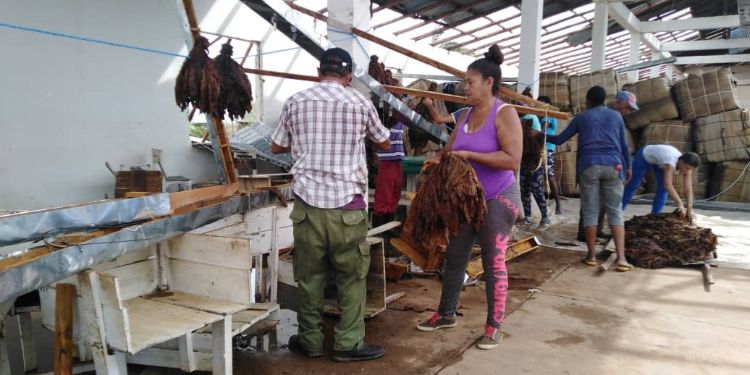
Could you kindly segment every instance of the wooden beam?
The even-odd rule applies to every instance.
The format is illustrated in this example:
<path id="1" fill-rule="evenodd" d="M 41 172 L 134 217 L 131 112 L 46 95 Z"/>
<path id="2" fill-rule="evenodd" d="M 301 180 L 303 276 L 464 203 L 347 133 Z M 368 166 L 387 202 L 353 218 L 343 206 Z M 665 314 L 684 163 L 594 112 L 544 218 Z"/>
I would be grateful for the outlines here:
<path id="1" fill-rule="evenodd" d="M 74 347 L 73 340 L 73 305 L 75 294 L 75 284 L 59 283 L 56 287 L 55 318 L 55 342 L 54 371 L 55 375 L 71 375 L 73 367 L 73 351 Z"/>
<path id="2" fill-rule="evenodd" d="M 218 147 L 220 152 L 224 171 L 228 183 L 237 183 L 237 174 L 234 167 L 233 158 L 224 126 L 221 118 L 217 116 L 210 116 L 209 126 L 213 125 L 216 135 L 217 144 L 212 144 L 213 148 Z M 200 30 L 192 0 L 182 0 L 186 13 L 194 43 L 200 36 Z"/>
<path id="3" fill-rule="evenodd" d="M 469 104 L 465 97 L 435 92 L 397 86 L 386 85 L 382 85 L 385 89 L 394 94 L 403 94 L 418 97 L 422 97 L 462 104 Z M 246 72 L 255 74 L 315 82 L 319 81 L 317 77 L 297 74 L 264 70 L 248 68 L 243 68 Z M 546 109 L 513 105 L 519 113 L 527 114 L 528 113 L 540 116 L 547 116 L 559 119 L 570 119 L 570 114 L 550 109 Z"/>
<path id="4" fill-rule="evenodd" d="M 239 192 L 239 183 L 234 183 L 230 184 L 209 187 L 179 192 L 170 193 L 170 206 L 172 214 L 176 214 L 185 212 L 205 206 L 213 203 L 217 200 L 223 200 L 232 196 Z"/>

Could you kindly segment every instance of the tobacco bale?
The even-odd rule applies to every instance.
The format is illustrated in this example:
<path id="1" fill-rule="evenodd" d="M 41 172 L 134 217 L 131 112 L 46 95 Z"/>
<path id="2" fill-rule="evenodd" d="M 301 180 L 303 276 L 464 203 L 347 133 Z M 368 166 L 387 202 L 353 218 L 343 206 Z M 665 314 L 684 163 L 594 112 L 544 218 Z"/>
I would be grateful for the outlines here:
<path id="1" fill-rule="evenodd" d="M 219 55 L 215 60 L 215 64 L 221 80 L 219 100 L 222 112 L 222 119 L 225 110 L 231 120 L 244 118 L 245 113 L 252 111 L 252 91 L 251 84 L 241 65 L 232 59 L 233 48 L 229 42 L 223 44 Z"/>
<path id="2" fill-rule="evenodd" d="M 221 117 L 223 113 L 220 103 L 221 80 L 217 69 L 213 60 L 208 57 L 207 52 L 209 44 L 208 40 L 203 37 L 198 37 L 192 49 L 189 54 L 189 58 L 185 60 L 176 79 L 175 88 L 175 97 L 177 105 L 184 111 L 190 105 L 204 113 L 219 117 Z"/>
<path id="3" fill-rule="evenodd" d="M 717 238 L 710 229 L 698 227 L 690 223 L 677 212 L 654 215 L 636 216 L 625 223 L 626 235 L 626 255 L 631 263 L 641 268 L 660 268 L 672 266 L 676 266 L 703 261 L 716 251 Z"/>
<path id="4" fill-rule="evenodd" d="M 412 203 L 404 228 L 405 234 L 411 239 L 422 245 L 427 250 L 433 253 L 447 244 L 449 235 L 456 234 L 462 225 L 467 223 L 473 224 L 478 231 L 487 212 L 483 189 L 477 178 L 475 171 L 467 161 L 450 153 L 443 153 L 439 165 L 431 167 L 420 175 L 417 193 Z M 423 254 L 429 259 L 431 254 Z"/>

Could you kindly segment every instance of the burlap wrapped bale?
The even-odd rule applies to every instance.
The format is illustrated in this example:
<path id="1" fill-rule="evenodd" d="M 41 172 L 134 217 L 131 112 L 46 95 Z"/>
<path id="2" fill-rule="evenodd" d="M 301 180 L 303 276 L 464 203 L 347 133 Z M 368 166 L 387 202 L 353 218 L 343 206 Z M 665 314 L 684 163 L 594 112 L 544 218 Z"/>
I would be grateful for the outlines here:
<path id="1" fill-rule="evenodd" d="M 697 119 L 694 124 L 694 135 L 698 153 L 706 158 L 711 162 L 720 162 L 734 160 L 750 160 L 750 111 L 743 109 L 738 109 Z"/>
<path id="2" fill-rule="evenodd" d="M 714 196 L 727 189 L 729 189 L 717 198 L 716 201 L 723 202 L 735 202 L 750 203 L 750 167 L 747 167 L 748 161 L 730 161 L 716 164 L 713 169 L 713 174 L 709 186 L 709 196 Z"/>
<path id="3" fill-rule="evenodd" d="M 556 152 L 576 152 L 578 143 L 577 144 L 578 139 L 578 135 L 576 135 L 563 144 L 556 147 Z M 568 126 L 571 120 L 567 120 L 557 119 L 558 123 L 556 132 L 559 136 Z"/>
<path id="4" fill-rule="evenodd" d="M 677 120 L 669 120 L 651 123 L 641 131 L 639 146 L 642 147 L 647 145 L 662 144 L 667 144 L 673 146 L 682 152 L 686 152 L 693 151 L 692 130 L 691 123 L 686 123 L 679 119 Z"/>
<path id="5" fill-rule="evenodd" d="M 574 113 L 579 113 L 586 110 L 586 95 L 589 89 L 594 86 L 600 86 L 604 88 L 607 94 L 607 102 L 614 98 L 619 88 L 618 75 L 611 69 L 607 69 L 602 71 L 581 75 L 571 76 L 569 80 L 571 108 Z"/>
<path id="6" fill-rule="evenodd" d="M 674 87 L 676 99 L 682 119 L 685 121 L 692 121 L 698 118 L 704 117 L 719 113 L 733 110 L 739 108 L 733 77 L 730 69 L 725 66 L 717 70 L 706 71 L 701 75 L 691 74 L 685 79 L 677 82 Z"/>
<path id="7" fill-rule="evenodd" d="M 539 96 L 548 96 L 551 100 L 553 106 L 558 107 L 561 111 L 565 111 L 569 110 L 570 106 L 569 76 L 567 73 L 559 72 L 541 72 L 539 79 Z"/>
<path id="8" fill-rule="evenodd" d="M 555 155 L 555 160 L 554 169 L 555 177 L 558 181 L 562 195 L 570 197 L 578 197 L 580 193 L 576 181 L 576 165 L 577 153 L 575 152 L 565 151 L 567 152 L 557 152 Z"/>
<path id="9" fill-rule="evenodd" d="M 624 116 L 626 123 L 630 129 L 639 129 L 651 123 L 672 119 L 679 117 L 678 108 L 672 96 L 671 87 L 667 79 L 662 77 L 658 77 L 639 82 L 632 84 L 626 85 L 622 88 L 635 93 L 639 110 L 631 113 Z"/>

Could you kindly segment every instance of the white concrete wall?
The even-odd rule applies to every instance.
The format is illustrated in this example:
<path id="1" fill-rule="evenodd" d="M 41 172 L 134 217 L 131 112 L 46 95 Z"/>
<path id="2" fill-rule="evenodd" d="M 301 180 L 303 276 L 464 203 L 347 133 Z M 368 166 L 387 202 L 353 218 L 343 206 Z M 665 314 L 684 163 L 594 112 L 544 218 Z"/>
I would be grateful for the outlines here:
<path id="1" fill-rule="evenodd" d="M 0 176 L 0 209 L 34 209 L 105 198 L 105 194 L 114 195 L 114 177 L 103 167 L 106 160 L 114 166 L 151 164 L 151 148 L 163 149 L 163 165 L 170 174 L 180 174 L 201 181 L 216 178 L 210 154 L 192 150 L 190 145 L 186 118 L 175 105 L 173 90 L 175 75 L 163 76 L 172 61 L 170 57 L 1 28 L 0 43 L 4 50 L 0 65 Z M 152 1 L 80 0 L 63 1 L 49 0 L 22 1 L 0 0 L 3 22 L 178 52 L 184 43 L 173 0 Z"/>
<path id="2" fill-rule="evenodd" d="M 0 28 L 0 44 L 4 50 L 0 68 L 0 209 L 34 209 L 99 199 L 113 194 L 114 177 L 103 167 L 106 160 L 115 167 L 151 164 L 151 148 L 164 149 L 163 162 L 169 173 L 187 176 L 197 181 L 216 179 L 211 154 L 190 149 L 187 118 L 174 104 L 174 80 L 183 61 L 179 58 Z M 10 23 L 173 52 L 187 54 L 175 0 L 70 0 L 66 1 L 44 0 L 25 1 L 0 0 L 1 20 Z M 265 69 L 315 75 L 318 62 L 247 7 L 236 0 L 194 0 L 202 30 L 262 41 L 264 50 L 263 65 Z M 294 93 L 308 87 L 312 83 L 265 77 L 262 119 L 271 125 L 277 122 L 283 102 Z M 398 27 L 387 27 L 377 31 L 380 36 L 459 68 L 467 66 L 474 58 L 430 47 L 428 41 L 416 43 L 406 38 L 396 38 L 390 33 Z M 401 69 L 404 73 L 445 74 L 436 69 L 371 43 L 369 53 L 379 55 L 387 66 Z M 300 1 L 312 10 L 326 6 L 326 0 Z M 313 24 L 320 35 L 326 35 L 326 25 L 318 21 Z M 235 56 L 243 54 L 246 44 L 235 41 Z M 376 14 L 373 24 L 388 16 L 385 11 Z M 515 76 L 518 72 L 505 67 L 504 75 Z M 211 56 L 218 54 L 218 43 L 212 47 Z M 313 25 L 311 17 L 300 16 L 304 20 Z"/>

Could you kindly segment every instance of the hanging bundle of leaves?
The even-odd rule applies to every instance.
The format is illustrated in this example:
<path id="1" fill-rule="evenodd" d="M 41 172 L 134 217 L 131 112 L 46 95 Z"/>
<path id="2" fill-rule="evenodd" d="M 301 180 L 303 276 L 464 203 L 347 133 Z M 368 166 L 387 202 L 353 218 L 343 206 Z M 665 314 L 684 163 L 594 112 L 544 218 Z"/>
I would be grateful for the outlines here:
<path id="1" fill-rule="evenodd" d="M 175 88 L 175 96 L 177 105 L 184 111 L 190 105 L 204 113 L 221 117 L 223 112 L 219 101 L 221 81 L 213 60 L 208 57 L 207 52 L 209 45 L 208 39 L 198 36 L 192 49 L 189 54 L 189 58 L 185 60 L 177 77 Z"/>
<path id="2" fill-rule="evenodd" d="M 532 129 L 532 120 L 526 119 L 522 119 L 523 139 L 523 149 L 521 165 L 522 170 L 531 172 L 536 170 L 540 166 L 544 153 L 544 142 L 543 138 L 539 136 L 540 132 Z"/>
<path id="3" fill-rule="evenodd" d="M 439 164 L 430 168 L 421 174 L 417 193 L 413 201 L 403 230 L 407 236 L 427 249 L 444 248 L 447 244 L 449 235 L 456 234 L 462 225 L 468 223 L 474 225 L 478 231 L 487 213 L 487 207 L 484 198 L 484 192 L 473 168 L 466 160 L 451 153 L 443 153 Z"/>
<path id="4" fill-rule="evenodd" d="M 251 84 L 241 65 L 232 59 L 233 48 L 229 42 L 223 44 L 219 55 L 215 59 L 216 66 L 221 80 L 220 93 L 220 104 L 222 109 L 222 113 L 226 112 L 231 120 L 242 119 L 252 108 L 252 91 Z"/>
<path id="5" fill-rule="evenodd" d="M 641 268 L 659 268 L 689 264 L 704 261 L 712 254 L 716 256 L 717 237 L 712 233 L 711 229 L 703 228 L 693 225 L 677 211 L 672 213 L 654 215 L 636 216 L 625 223 L 626 235 L 626 256 L 631 263 Z"/>

